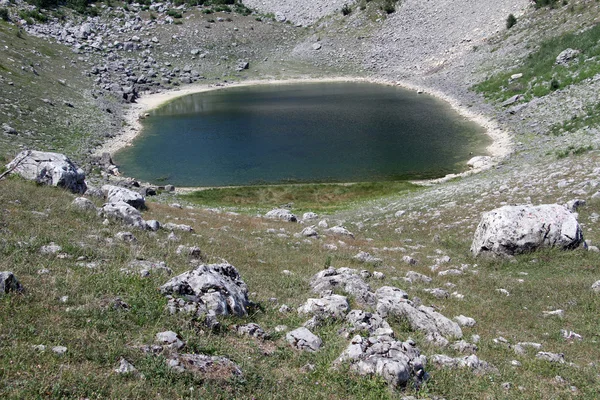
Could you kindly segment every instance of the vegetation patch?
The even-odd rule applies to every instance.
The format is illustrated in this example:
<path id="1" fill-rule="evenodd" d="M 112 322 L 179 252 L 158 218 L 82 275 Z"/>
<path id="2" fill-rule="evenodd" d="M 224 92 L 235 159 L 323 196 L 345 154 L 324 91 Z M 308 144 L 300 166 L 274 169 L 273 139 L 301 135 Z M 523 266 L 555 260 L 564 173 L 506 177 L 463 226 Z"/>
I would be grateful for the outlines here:
<path id="1" fill-rule="evenodd" d="M 566 149 L 556 151 L 556 155 L 559 159 L 574 155 L 580 155 L 590 151 L 594 149 L 591 145 L 587 146 L 583 146 L 577 147 L 573 145 L 569 145 Z"/>
<path id="2" fill-rule="evenodd" d="M 517 94 L 524 95 L 526 101 L 536 97 L 542 97 L 556 90 L 561 89 L 593 77 L 600 72 L 600 23 L 585 31 L 576 33 L 571 32 L 545 41 L 523 61 L 522 65 L 507 71 L 494 75 L 483 82 L 474 86 L 474 90 L 483 94 L 486 98 L 496 101 L 503 101 Z M 556 65 L 556 58 L 563 51 L 570 48 L 579 51 L 579 55 L 565 65 Z M 520 78 L 510 78 L 517 74 L 523 74 Z"/>
<path id="3" fill-rule="evenodd" d="M 330 212 L 347 208 L 354 203 L 405 192 L 417 190 L 419 187 L 408 182 L 402 181 L 398 182 L 371 182 L 348 184 L 312 184 L 251 186 L 228 188 L 215 188 L 197 191 L 183 196 L 186 200 L 203 206 L 250 207 L 262 209 L 278 207 L 284 204 L 293 204 L 294 211 Z"/>
<path id="4" fill-rule="evenodd" d="M 550 132 L 557 136 L 569 132 L 574 132 L 585 127 L 594 127 L 600 125 L 600 103 L 595 103 L 597 104 L 585 106 L 585 114 L 578 116 L 573 116 L 572 118 L 561 123 L 555 124 L 550 128 Z"/>

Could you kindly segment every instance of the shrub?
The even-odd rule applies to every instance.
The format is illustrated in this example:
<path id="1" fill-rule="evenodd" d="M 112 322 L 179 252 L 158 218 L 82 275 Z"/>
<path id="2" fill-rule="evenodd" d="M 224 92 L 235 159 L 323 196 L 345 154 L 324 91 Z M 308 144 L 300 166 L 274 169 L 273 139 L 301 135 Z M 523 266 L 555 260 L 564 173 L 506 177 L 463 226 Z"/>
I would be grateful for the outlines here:
<path id="1" fill-rule="evenodd" d="M 550 83 L 550 89 L 552 90 L 556 90 L 560 88 L 560 83 L 557 78 L 553 78 Z"/>
<path id="2" fill-rule="evenodd" d="M 0 9 L 0 19 L 4 20 L 5 21 L 9 21 L 10 19 L 8 11 L 8 9 L 3 7 L 1 8 Z"/>
<path id="3" fill-rule="evenodd" d="M 386 0 L 382 8 L 387 14 L 391 14 L 395 12 L 396 11 L 395 6 L 395 1 L 393 0 Z"/>
<path id="4" fill-rule="evenodd" d="M 517 22 L 517 18 L 511 13 L 507 18 L 506 23 L 506 28 L 509 29 L 513 27 Z"/>
<path id="5" fill-rule="evenodd" d="M 352 10 L 351 9 L 348 5 L 349 4 L 344 4 L 341 10 L 342 14 L 342 15 L 346 16 L 350 14 L 351 14 Z"/>
<path id="6" fill-rule="evenodd" d="M 167 11 L 167 15 L 172 17 L 176 19 L 182 18 L 182 15 L 179 11 L 171 9 Z"/>
<path id="7" fill-rule="evenodd" d="M 558 0 L 535 0 L 535 4 L 534 5 L 536 9 L 543 8 L 541 7 L 546 7 L 555 8 L 558 2 Z"/>

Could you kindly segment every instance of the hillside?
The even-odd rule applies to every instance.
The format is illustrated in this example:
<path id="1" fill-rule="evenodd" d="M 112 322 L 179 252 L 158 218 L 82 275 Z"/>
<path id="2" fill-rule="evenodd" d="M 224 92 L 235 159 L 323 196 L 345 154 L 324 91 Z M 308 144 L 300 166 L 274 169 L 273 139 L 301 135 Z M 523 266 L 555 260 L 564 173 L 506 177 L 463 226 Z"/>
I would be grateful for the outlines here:
<path id="1" fill-rule="evenodd" d="M 598 312 L 600 308 L 599 182 L 600 5 L 596 1 L 536 2 L 522 0 L 476 1 L 270 1 L 179 3 L 96 2 L 75 12 L 72 8 L 40 9 L 23 2 L 0 0 L 0 160 L 8 163 L 23 149 L 63 152 L 86 172 L 88 202 L 65 190 L 38 185 L 12 174 L 0 177 L 0 271 L 11 271 L 20 284 L 0 275 L 0 395 L 4 398 L 134 398 L 481 399 L 596 398 L 599 389 Z M 101 149 L 131 135 L 154 96 L 247 82 L 341 77 L 366 79 L 427 92 L 446 100 L 464 116 L 484 124 L 497 140 L 483 169 L 433 182 L 406 182 L 235 188 L 190 193 L 119 177 Z M 470 249 L 483 213 L 505 205 L 567 204 L 579 222 L 585 243 L 567 251 L 546 248 L 498 258 L 474 257 Z M 144 193 L 146 206 L 114 219 L 108 184 Z M 203 271 L 208 282 L 200 293 L 191 282 L 167 283 L 190 270 Z M 509 13 L 516 17 L 514 26 L 506 28 Z"/>

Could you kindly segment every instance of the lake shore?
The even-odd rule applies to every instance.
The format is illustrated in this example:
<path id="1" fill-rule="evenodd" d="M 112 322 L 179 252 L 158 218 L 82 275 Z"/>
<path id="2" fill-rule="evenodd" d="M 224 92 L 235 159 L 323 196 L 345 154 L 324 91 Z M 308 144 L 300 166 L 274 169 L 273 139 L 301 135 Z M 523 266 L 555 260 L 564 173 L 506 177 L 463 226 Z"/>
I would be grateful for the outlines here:
<path id="1" fill-rule="evenodd" d="M 179 89 L 150 94 L 144 94 L 126 110 L 124 118 L 125 126 L 120 134 L 108 140 L 95 150 L 94 154 L 98 156 L 106 152 L 112 154 L 132 144 L 134 140 L 143 130 L 142 121 L 146 113 L 166 103 L 182 96 L 227 88 L 261 85 L 280 85 L 304 83 L 343 82 L 364 82 L 402 87 L 406 89 L 428 94 L 444 101 L 463 117 L 473 121 L 485 128 L 487 135 L 491 138 L 492 142 L 486 149 L 489 155 L 497 161 L 509 155 L 512 151 L 512 145 L 510 135 L 501 129 L 492 121 L 483 115 L 476 113 L 461 105 L 459 101 L 439 91 L 402 81 L 395 81 L 373 78 L 351 77 L 336 77 L 332 78 L 302 78 L 279 80 L 253 80 L 237 82 L 227 82 L 215 84 L 191 84 Z M 436 183 L 457 177 L 479 172 L 479 170 L 470 170 L 460 174 L 452 174 L 440 179 L 425 181 L 418 181 L 415 183 Z"/>

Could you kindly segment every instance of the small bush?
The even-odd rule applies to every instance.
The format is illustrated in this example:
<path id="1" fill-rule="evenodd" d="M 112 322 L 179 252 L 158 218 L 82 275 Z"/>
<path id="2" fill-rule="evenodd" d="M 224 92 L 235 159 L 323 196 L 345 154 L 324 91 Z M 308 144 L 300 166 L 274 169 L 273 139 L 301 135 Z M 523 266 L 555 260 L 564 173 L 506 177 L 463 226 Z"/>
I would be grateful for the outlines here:
<path id="1" fill-rule="evenodd" d="M 517 19 L 512 13 L 507 17 L 506 24 L 506 28 L 509 29 L 513 27 L 517 23 Z"/>
<path id="2" fill-rule="evenodd" d="M 28 24 L 32 24 L 34 20 L 41 23 L 44 23 L 48 21 L 48 17 L 37 10 L 22 10 L 18 12 L 21 19 L 27 20 Z"/>
<path id="3" fill-rule="evenodd" d="M 0 10 L 0 19 L 4 20 L 5 21 L 9 21 L 10 19 L 9 15 L 8 10 L 7 8 L 1 7 Z"/>
<path id="4" fill-rule="evenodd" d="M 554 91 L 554 90 L 558 90 L 560 87 L 560 83 L 557 78 L 553 78 L 550 83 L 550 89 Z"/>
<path id="5" fill-rule="evenodd" d="M 386 0 L 382 8 L 384 12 L 388 13 L 386 14 L 391 14 L 395 12 L 396 11 L 395 6 L 395 1 L 393 0 Z"/>
<path id="6" fill-rule="evenodd" d="M 350 14 L 351 14 L 352 10 L 351 9 L 348 5 L 349 4 L 344 4 L 341 10 L 342 14 L 342 15 L 346 16 Z"/>
<path id="7" fill-rule="evenodd" d="M 167 15 L 172 17 L 173 18 L 178 19 L 183 17 L 181 13 L 179 11 L 171 9 L 167 11 Z"/>
<path id="8" fill-rule="evenodd" d="M 537 9 L 544 7 L 555 8 L 558 2 L 558 0 L 535 0 L 534 6 Z"/>

